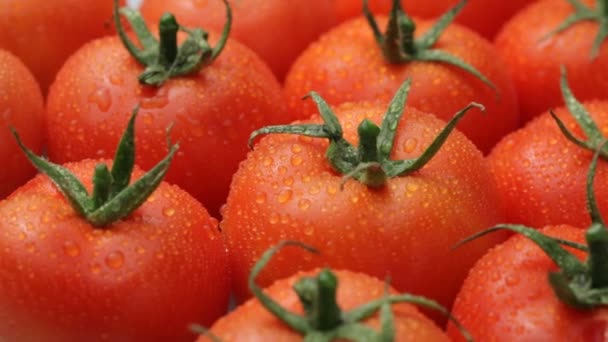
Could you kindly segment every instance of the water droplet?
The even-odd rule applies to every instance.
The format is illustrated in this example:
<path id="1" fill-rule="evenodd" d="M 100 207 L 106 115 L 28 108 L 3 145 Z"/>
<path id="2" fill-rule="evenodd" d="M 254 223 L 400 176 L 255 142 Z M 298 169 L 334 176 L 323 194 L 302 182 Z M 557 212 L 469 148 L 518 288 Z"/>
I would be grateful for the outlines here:
<path id="1" fill-rule="evenodd" d="M 112 99 L 110 93 L 108 89 L 102 88 L 104 89 L 99 89 L 89 95 L 88 99 L 90 103 L 96 104 L 99 109 L 103 112 L 107 112 L 110 108 Z"/>
<path id="2" fill-rule="evenodd" d="M 298 166 L 302 164 L 303 160 L 302 156 L 296 155 L 291 158 L 291 164 L 294 166 Z"/>
<path id="3" fill-rule="evenodd" d="M 281 191 L 277 199 L 278 202 L 282 204 L 287 203 L 291 198 L 293 193 L 292 190 L 288 189 Z"/>
<path id="4" fill-rule="evenodd" d="M 174 215 L 175 213 L 175 209 L 171 207 L 168 207 L 163 209 L 163 214 L 168 217 L 170 217 Z"/>
<path id="5" fill-rule="evenodd" d="M 419 187 L 418 184 L 413 183 L 409 183 L 406 185 L 406 189 L 411 192 L 413 192 L 417 191 Z"/>
<path id="6" fill-rule="evenodd" d="M 352 196 L 350 199 L 352 203 L 357 203 L 359 201 L 359 197 L 357 196 Z"/>
<path id="7" fill-rule="evenodd" d="M 292 152 L 297 153 L 301 152 L 302 151 L 302 147 L 300 145 L 296 144 L 292 145 L 292 149 L 291 147 Z"/>
<path id="8" fill-rule="evenodd" d="M 506 277 L 505 282 L 508 286 L 514 286 L 518 284 L 519 283 L 519 279 L 518 277 L 514 275 L 511 275 Z"/>
<path id="9" fill-rule="evenodd" d="M 314 228 L 311 226 L 304 228 L 304 234 L 308 236 L 312 236 L 314 233 Z"/>
<path id="10" fill-rule="evenodd" d="M 145 249 L 142 247 L 137 247 L 136 250 L 137 253 L 140 254 L 140 255 L 145 253 Z"/>
<path id="11" fill-rule="evenodd" d="M 20 232 L 18 235 L 18 239 L 22 241 L 26 239 L 27 236 L 26 235 L 24 232 Z"/>
<path id="12" fill-rule="evenodd" d="M 114 85 L 122 85 L 123 83 L 123 78 L 119 75 L 111 75 L 110 78 L 110 82 Z"/>
<path id="13" fill-rule="evenodd" d="M 164 253 L 160 252 L 156 254 L 156 258 L 160 260 L 164 259 L 165 255 L 164 257 Z"/>
<path id="14" fill-rule="evenodd" d="M 91 267 L 91 272 L 94 274 L 99 274 L 101 272 L 101 268 L 99 264 L 93 264 Z"/>
<path id="15" fill-rule="evenodd" d="M 418 142 L 416 138 L 408 138 L 405 142 L 403 146 L 403 148 L 404 152 L 409 153 L 413 152 L 417 146 Z"/>
<path id="16" fill-rule="evenodd" d="M 269 220 L 270 224 L 276 224 L 278 223 L 280 218 L 279 217 L 276 213 L 272 213 L 270 216 Z"/>
<path id="17" fill-rule="evenodd" d="M 110 267 L 110 268 L 117 269 L 121 267 L 124 263 L 124 255 L 119 251 L 114 251 L 116 252 L 112 252 L 106 256 L 105 261 L 106 265 Z"/>
<path id="18" fill-rule="evenodd" d="M 266 157 L 263 162 L 264 167 L 265 166 L 269 166 L 272 165 L 273 161 L 274 160 L 270 157 Z"/>
<path id="19" fill-rule="evenodd" d="M 295 180 L 291 177 L 288 177 L 284 179 L 283 182 L 286 186 L 290 186 L 293 185 L 294 181 Z"/>
<path id="20" fill-rule="evenodd" d="M 256 203 L 261 204 L 265 203 L 267 198 L 266 194 L 264 193 L 258 193 L 256 196 L 256 200 L 255 198 Z"/>
<path id="21" fill-rule="evenodd" d="M 141 108 L 144 109 L 161 109 L 168 105 L 169 103 L 169 99 L 167 95 L 157 94 L 157 96 L 142 99 L 141 104 Z"/>
<path id="22" fill-rule="evenodd" d="M 67 240 L 63 245 L 63 250 L 65 254 L 69 256 L 74 257 L 78 256 L 80 253 L 80 249 L 78 245 L 74 242 L 70 240 Z"/>
<path id="23" fill-rule="evenodd" d="M 335 184 L 330 184 L 327 188 L 327 193 L 331 195 L 332 195 L 336 194 L 338 190 L 338 186 L 334 185 Z"/>
<path id="24" fill-rule="evenodd" d="M 298 208 L 302 210 L 306 210 L 309 209 L 311 203 L 310 200 L 306 199 L 301 199 L 298 203 Z"/>
<path id="25" fill-rule="evenodd" d="M 36 247 L 34 243 L 30 242 L 27 242 L 25 246 L 27 252 L 32 253 L 36 251 Z"/>

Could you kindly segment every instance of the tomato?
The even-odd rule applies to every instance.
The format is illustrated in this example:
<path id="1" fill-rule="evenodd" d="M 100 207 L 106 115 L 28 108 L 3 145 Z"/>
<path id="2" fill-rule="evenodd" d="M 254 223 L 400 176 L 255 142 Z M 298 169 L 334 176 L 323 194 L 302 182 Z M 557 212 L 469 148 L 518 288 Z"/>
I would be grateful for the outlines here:
<path id="1" fill-rule="evenodd" d="M 19 151 L 18 145 L 14 141 L 10 133 L 9 127 L 13 127 L 21 132 L 24 141 L 35 151 L 39 152 L 43 143 L 44 115 L 43 98 L 39 86 L 31 73 L 19 59 L 9 52 L 0 49 L 0 162 L 5 166 L 0 168 L 0 199 L 2 199 L 18 187 L 23 184 L 35 174 L 35 170 Z"/>
<path id="2" fill-rule="evenodd" d="M 453 253 L 449 250 L 456 242 L 481 228 L 503 220 L 503 213 L 498 201 L 496 190 L 482 155 L 466 137 L 458 132 L 453 132 L 441 149 L 425 166 L 408 174 L 387 179 L 378 184 L 374 172 L 380 173 L 375 162 L 361 163 L 358 167 L 369 167 L 368 173 L 338 172 L 326 158 L 327 142 L 308 137 L 280 134 L 263 137 L 234 175 L 221 226 L 229 248 L 236 297 L 240 302 L 248 297 L 247 278 L 253 262 L 265 249 L 283 239 L 293 239 L 313 245 L 323 251 L 321 259 L 302 258 L 285 251 L 285 257 L 273 260 L 259 280 L 264 287 L 297 271 L 293 260 L 299 260 L 297 268 L 311 269 L 327 264 L 333 267 L 366 273 L 378 277 L 390 276 L 392 285 L 398 290 L 424 295 L 449 307 L 468 269 L 486 250 L 503 237 L 495 236 Z M 445 124 L 431 115 L 406 106 L 402 121 L 389 124 L 396 132 L 394 147 L 389 157 L 395 160 L 418 158 Z M 336 107 L 333 122 L 340 122 L 346 140 L 357 146 L 357 126 L 366 118 L 377 124 L 385 112 L 384 107 L 374 103 L 352 103 Z M 347 142 L 342 141 L 327 151 L 335 159 L 343 158 L 342 166 L 360 152 L 337 153 Z M 400 113 L 404 106 L 390 105 L 393 114 Z M 357 177 L 362 181 L 350 180 L 343 184 L 344 177 Z M 303 124 L 320 123 L 320 118 L 316 118 Z M 332 131 L 323 126 L 320 135 Z M 312 125 L 310 134 L 321 127 Z M 389 151 L 383 142 L 382 153 Z M 363 185 L 364 177 L 370 186 Z"/>
<path id="3" fill-rule="evenodd" d="M 229 1 L 234 8 L 235 23 L 233 29 L 232 37 L 243 43 L 257 53 L 270 67 L 278 78 L 282 80 L 293 62 L 302 50 L 321 34 L 333 26 L 335 21 L 332 11 L 332 2 L 325 0 L 292 1 L 278 0 L 266 0 L 262 2 L 251 0 Z M 174 13 L 187 26 L 200 26 L 219 31 L 224 24 L 224 7 L 221 0 L 145 0 L 140 11 L 148 21 L 157 21 L 160 16 L 167 11 Z"/>
<path id="4" fill-rule="evenodd" d="M 371 29 L 363 17 L 349 21 L 331 30 L 307 48 L 296 61 L 286 79 L 285 88 L 290 111 L 303 112 L 302 116 L 314 113 L 314 108 L 311 103 L 301 101 L 301 96 L 311 90 L 318 92 L 332 105 L 353 101 L 380 101 L 385 104 L 403 81 L 409 77 L 413 78 L 413 86 L 408 105 L 436 115 L 445 120 L 449 119 L 453 113 L 473 100 L 487 107 L 485 115 L 478 111 L 465 118 L 459 128 L 486 154 L 502 136 L 518 127 L 518 114 L 515 93 L 504 64 L 490 43 L 473 32 L 458 25 L 449 25 L 429 51 L 442 51 L 458 58 L 480 72 L 495 86 L 496 90 L 468 72 L 447 63 L 437 61 L 419 60 L 390 63 L 378 46 Z M 412 48 L 421 44 L 421 36 L 437 22 L 415 20 L 417 42 Z M 382 28 L 387 24 L 387 17 L 377 17 L 378 26 Z M 406 59 L 410 58 L 407 52 L 402 52 Z"/>
<path id="5" fill-rule="evenodd" d="M 531 0 L 512 0 L 508 1 L 496 0 L 472 0 L 467 2 L 466 6 L 460 15 L 456 18 L 456 22 L 472 29 L 481 35 L 491 40 L 506 21 L 522 8 L 528 4 L 534 2 Z M 457 4 L 459 0 L 442 0 L 410 1 L 402 0 L 401 3 L 409 15 L 422 18 L 431 19 L 440 16 L 452 6 Z M 334 0 L 337 14 L 338 20 L 343 21 L 361 15 L 362 11 L 361 1 L 343 0 Z M 369 5 L 372 11 L 379 14 L 388 14 L 390 10 L 392 1 L 390 0 L 370 0 Z"/>
<path id="6" fill-rule="evenodd" d="M 227 256 L 215 219 L 193 198 L 180 188 L 160 181 L 175 150 L 146 175 L 135 167 L 132 185 L 127 188 L 133 156 L 124 154 L 125 148 L 133 147 L 132 136 L 118 148 L 115 166 L 105 182 L 99 160 L 86 160 L 64 166 L 86 187 L 85 199 L 74 195 L 83 192 L 58 167 L 40 166 L 44 162 L 39 157 L 33 162 L 53 179 L 40 174 L 0 203 L 0 341 L 190 341 L 194 338 L 187 325 L 198 321 L 210 324 L 225 312 L 228 302 L 230 281 L 227 266 Z M 96 185 L 90 197 L 92 186 L 90 178 L 94 168 Z M 61 192 L 72 195 L 68 201 Z"/>
<path id="7" fill-rule="evenodd" d="M 377 279 L 364 274 L 348 271 L 335 271 L 328 269 L 300 272 L 287 278 L 279 280 L 263 291 L 255 283 L 255 278 L 276 251 L 271 250 L 285 246 L 280 244 L 267 252 L 256 264 L 251 275 L 252 289 L 256 294 L 256 298 L 250 300 L 216 322 L 207 335 L 212 335 L 224 341 L 299 341 L 310 339 L 314 334 L 318 340 L 330 340 L 355 339 L 368 341 L 381 340 L 375 336 L 386 334 L 393 336 L 387 340 L 403 341 L 448 341 L 446 334 L 430 320 L 420 313 L 412 303 L 426 304 L 445 311 L 424 298 L 398 294 L 384 283 Z M 352 315 L 359 310 L 364 306 L 368 306 L 364 314 Z M 208 336 L 201 336 L 198 341 L 209 341 Z"/>
<path id="8" fill-rule="evenodd" d="M 506 136 L 495 148 L 488 157 L 488 164 L 497 184 L 501 198 L 507 209 L 507 222 L 519 223 L 534 227 L 542 227 L 548 225 L 566 224 L 583 227 L 591 224 L 585 204 L 585 188 L 586 170 L 593 152 L 576 145 L 563 134 L 550 113 L 546 112 L 531 121 L 523 128 Z M 574 114 L 594 121 L 600 128 L 608 124 L 608 101 L 589 101 L 582 104 L 582 114 L 575 104 L 577 99 L 570 98 L 571 107 L 559 107 L 553 112 L 578 139 L 586 140 L 591 137 L 575 119 Z M 603 161 L 599 166 L 595 188 L 598 193 L 608 192 L 608 165 Z M 600 196 L 597 203 L 601 209 L 608 212 L 608 198 Z M 597 142 L 592 142 L 591 150 L 598 148 Z M 596 136 L 603 137 L 603 133 L 598 130 Z"/>
<path id="9" fill-rule="evenodd" d="M 33 73 L 40 84 L 45 95 L 56 74 L 66 59 L 82 45 L 90 40 L 112 33 L 111 19 L 112 5 L 110 1 L 104 0 L 93 0 L 89 1 L 73 0 L 45 1 L 35 0 L 4 0 L 0 9 L 0 30 L 2 34 L 0 41 L 0 48 L 9 50 L 21 59 Z"/>
<path id="10" fill-rule="evenodd" d="M 608 45 L 602 44 L 595 53 L 593 48 L 599 29 L 599 24 L 592 20 L 585 20 L 574 24 L 560 33 L 551 34 L 570 16 L 574 14 L 574 9 L 568 1 L 560 0 L 544 0 L 538 1 L 524 9 L 508 22 L 497 36 L 495 44 L 497 49 L 507 63 L 507 69 L 514 82 L 519 100 L 522 119 L 527 121 L 549 109 L 563 103 L 558 85 L 561 65 L 565 65 L 569 70 L 571 86 L 575 95 L 582 101 L 604 98 L 608 97 Z M 593 8 L 596 1 L 583 0 L 580 2 Z M 600 19 L 606 16 L 600 15 Z"/>
<path id="11" fill-rule="evenodd" d="M 51 158 L 61 163 L 91 157 L 109 157 L 132 107 L 140 102 L 141 110 L 136 141 L 140 149 L 136 162 L 144 168 L 150 168 L 164 153 L 166 128 L 173 123 L 171 137 L 181 143 L 181 148 L 167 177 L 167 181 L 177 184 L 198 199 L 214 215 L 218 215 L 219 208 L 225 201 L 232 175 L 247 152 L 247 137 L 255 128 L 268 124 L 293 121 L 286 112 L 280 85 L 266 65 L 248 48 L 230 39 L 217 58 L 207 63 L 200 71 L 194 70 L 192 74 L 168 79 L 159 87 L 141 84 L 137 76 L 150 69 L 141 65 L 122 45 L 119 37 L 108 37 L 86 44 L 69 59 L 59 73 L 49 93 L 46 116 L 48 128 L 48 153 Z M 211 40 L 212 46 L 217 47 L 216 40 Z"/>

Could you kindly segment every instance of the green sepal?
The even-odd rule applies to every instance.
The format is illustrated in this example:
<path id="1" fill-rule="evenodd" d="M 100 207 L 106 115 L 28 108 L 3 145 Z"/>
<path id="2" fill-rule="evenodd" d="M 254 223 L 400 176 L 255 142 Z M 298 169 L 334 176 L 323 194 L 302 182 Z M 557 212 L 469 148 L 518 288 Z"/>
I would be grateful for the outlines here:
<path id="1" fill-rule="evenodd" d="M 16 131 L 12 130 L 19 146 L 33 165 L 42 173 L 46 174 L 64 195 L 77 213 L 95 227 L 103 228 L 129 215 L 143 204 L 160 183 L 168 170 L 172 159 L 179 148 L 177 144 L 171 146 L 168 154 L 165 158 L 138 180 L 129 186 L 129 183 L 135 160 L 134 125 L 139 106 L 137 106 L 132 113 L 126 129 L 119 143 L 111 173 L 105 164 L 97 164 L 93 177 L 93 192 L 90 197 L 85 187 L 75 175 L 63 166 L 55 164 L 36 155 L 22 143 Z"/>
<path id="2" fill-rule="evenodd" d="M 454 117 L 419 157 L 408 160 L 391 160 L 390 156 L 392 151 L 398 126 L 403 114 L 411 84 L 411 79 L 406 79 L 399 88 L 391 101 L 379 127 L 367 119 L 363 120 L 358 127 L 359 145 L 357 149 L 343 137 L 343 130 L 337 117 L 323 98 L 315 92 L 311 92 L 309 96 L 316 104 L 323 120 L 323 124 L 307 124 L 268 126 L 257 130 L 252 133 L 249 140 L 249 146 L 252 147 L 252 143 L 259 135 L 282 133 L 295 134 L 328 139 L 330 143 L 325 155 L 332 168 L 344 176 L 341 185 L 352 178 L 372 188 L 383 187 L 388 179 L 409 174 L 422 168 L 436 155 L 458 123 L 471 108 L 478 108 L 484 110 L 483 105 L 472 103 L 456 113 Z"/>
<path id="3" fill-rule="evenodd" d="M 226 23 L 214 48 L 208 44 L 208 33 L 201 29 L 189 29 L 180 25 L 172 14 L 166 12 L 161 18 L 159 24 L 159 41 L 150 32 L 140 13 L 130 8 L 123 8 L 119 10 L 119 0 L 114 0 L 114 21 L 120 38 L 131 55 L 141 64 L 146 67 L 139 77 L 140 83 L 151 86 L 159 87 L 170 78 L 195 74 L 201 70 L 204 66 L 212 63 L 220 54 L 227 42 L 232 23 L 232 10 L 227 0 L 223 0 L 226 7 Z M 128 37 L 120 19 L 120 15 L 124 16 L 131 26 L 140 43 L 142 49 Z M 187 39 L 178 48 L 177 35 L 179 31 L 187 33 Z"/>
<path id="4" fill-rule="evenodd" d="M 363 13 L 371 28 L 375 39 L 380 47 L 385 58 L 390 63 L 398 64 L 418 61 L 437 62 L 452 65 L 472 75 L 477 78 L 493 90 L 498 98 L 499 94 L 498 88 L 484 75 L 474 67 L 461 59 L 444 51 L 433 48 L 445 30 L 465 6 L 468 0 L 462 0 L 441 16 L 425 34 L 418 38 L 414 37 L 416 27 L 414 22 L 404 11 L 399 0 L 393 0 L 393 5 L 389 15 L 386 33 L 382 33 L 368 6 L 368 0 L 363 1 Z"/>
<path id="5" fill-rule="evenodd" d="M 591 59 L 595 59 L 599 54 L 601 46 L 608 36 L 608 1 L 604 0 L 596 0 L 596 8 L 590 8 L 578 0 L 567 0 L 574 9 L 574 13 L 569 16 L 556 28 L 541 38 L 541 40 L 545 40 L 572 27 L 575 24 L 586 21 L 593 21 L 598 23 L 599 29 L 593 43 L 590 55 Z"/>

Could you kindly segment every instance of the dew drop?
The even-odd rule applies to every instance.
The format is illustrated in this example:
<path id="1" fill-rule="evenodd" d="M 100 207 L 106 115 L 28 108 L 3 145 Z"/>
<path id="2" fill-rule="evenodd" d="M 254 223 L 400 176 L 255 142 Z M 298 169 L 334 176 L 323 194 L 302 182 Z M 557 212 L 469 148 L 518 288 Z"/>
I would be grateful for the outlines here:
<path id="1" fill-rule="evenodd" d="M 403 146 L 403 151 L 407 153 L 411 153 L 412 152 L 416 149 L 418 142 L 416 138 L 408 138 L 405 142 Z"/>
<path id="2" fill-rule="evenodd" d="M 22 241 L 26 239 L 27 236 L 26 235 L 24 232 L 20 232 L 18 235 L 18 239 Z"/>
<path id="3" fill-rule="evenodd" d="M 110 267 L 110 268 L 117 269 L 121 267 L 124 263 L 124 255 L 119 251 L 114 251 L 116 252 L 112 252 L 106 256 L 105 261 L 106 265 Z"/>
<path id="4" fill-rule="evenodd" d="M 338 189 L 337 185 L 331 184 L 327 187 L 327 193 L 331 195 L 335 195 L 337 193 Z"/>
<path id="5" fill-rule="evenodd" d="M 292 145 L 292 149 L 291 147 L 292 152 L 297 153 L 301 152 L 302 151 L 302 147 L 300 145 L 296 144 Z"/>
<path id="6" fill-rule="evenodd" d="M 63 250 L 65 254 L 69 256 L 74 257 L 78 256 L 80 253 L 80 249 L 78 245 L 74 242 L 70 240 L 67 240 L 63 245 Z"/>
<path id="7" fill-rule="evenodd" d="M 352 203 L 356 203 L 359 202 L 359 197 L 357 196 L 352 196 L 350 199 Z"/>
<path id="8" fill-rule="evenodd" d="M 280 218 L 279 217 L 276 213 L 272 213 L 270 216 L 269 220 L 270 224 L 276 224 L 278 223 Z"/>
<path id="9" fill-rule="evenodd" d="M 140 255 L 145 253 L 145 249 L 142 247 L 137 247 L 136 249 L 136 253 L 140 254 Z"/>
<path id="10" fill-rule="evenodd" d="M 273 161 L 274 160 L 270 157 L 266 157 L 263 161 L 263 165 L 265 166 L 269 166 L 272 165 Z"/>
<path id="11" fill-rule="evenodd" d="M 95 104 L 102 112 L 106 112 L 110 109 L 111 105 L 111 97 L 110 93 L 108 89 L 102 88 L 104 89 L 99 89 L 90 94 L 88 97 L 89 102 Z"/>
<path id="12" fill-rule="evenodd" d="M 256 203 L 261 204 L 265 203 L 267 198 L 266 194 L 264 193 L 258 193 L 255 199 Z"/>
<path id="13" fill-rule="evenodd" d="M 168 217 L 172 217 L 175 213 L 175 209 L 171 207 L 168 207 L 163 209 L 163 214 Z"/>
<path id="14" fill-rule="evenodd" d="M 28 251 L 30 253 L 34 253 L 36 251 L 36 247 L 34 243 L 30 242 L 27 242 L 25 246 L 26 251 Z"/>
<path id="15" fill-rule="evenodd" d="M 169 103 L 169 99 L 167 95 L 163 95 L 159 94 L 158 95 L 150 98 L 146 98 L 142 99 L 141 104 L 141 108 L 144 109 L 161 109 L 168 105 Z"/>
<path id="16" fill-rule="evenodd" d="M 409 183 L 406 185 L 406 189 L 411 192 L 413 192 L 417 191 L 419 187 L 418 184 L 413 183 Z"/>
<path id="17" fill-rule="evenodd" d="M 311 203 L 310 200 L 306 199 L 301 199 L 298 203 L 298 208 L 304 211 L 305 210 L 309 209 Z"/>
<path id="18" fill-rule="evenodd" d="M 101 268 L 99 264 L 93 264 L 91 267 L 91 272 L 94 274 L 99 274 L 101 272 Z"/>
<path id="19" fill-rule="evenodd" d="M 122 85 L 124 81 L 123 82 L 123 78 L 119 75 L 111 75 L 109 79 L 110 79 L 110 82 L 114 85 Z"/>
<path id="20" fill-rule="evenodd" d="M 304 229 L 304 234 L 308 236 L 312 236 L 314 233 L 314 228 L 310 226 Z"/>
<path id="21" fill-rule="evenodd" d="M 281 191 L 277 199 L 278 202 L 282 204 L 287 203 L 292 197 L 293 192 L 289 189 Z"/>
<path id="22" fill-rule="evenodd" d="M 291 164 L 294 166 L 298 166 L 302 164 L 303 160 L 302 156 L 296 155 L 291 158 Z"/>
<path id="23" fill-rule="evenodd" d="M 511 275 L 506 277 L 505 282 L 508 286 L 514 286 L 518 284 L 519 282 L 519 278 L 516 276 Z"/>

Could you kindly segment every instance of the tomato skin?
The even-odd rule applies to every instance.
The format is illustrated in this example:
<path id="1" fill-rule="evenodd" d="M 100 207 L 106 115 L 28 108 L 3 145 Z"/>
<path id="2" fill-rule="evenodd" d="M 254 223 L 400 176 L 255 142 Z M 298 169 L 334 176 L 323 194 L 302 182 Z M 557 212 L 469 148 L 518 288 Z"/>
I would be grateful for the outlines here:
<path id="1" fill-rule="evenodd" d="M 12 341 L 190 341 L 194 338 L 187 326 L 193 322 L 210 324 L 225 312 L 228 304 L 229 274 L 227 270 L 227 255 L 215 221 L 201 205 L 183 190 L 163 182 L 147 201 L 130 216 L 103 229 L 96 229 L 79 217 L 46 176 L 39 175 L 0 203 L 0 300 L 0 338 Z M 91 190 L 91 173 L 97 161 L 88 160 L 66 165 Z M 139 178 L 143 172 L 136 168 L 133 179 Z"/>
<path id="2" fill-rule="evenodd" d="M 253 298 L 248 301 L 217 321 L 210 331 L 224 341 L 278 341 L 285 342 L 302 340 L 302 336 L 292 330 L 265 309 L 257 299 Z M 338 279 L 337 303 L 344 312 L 376 299 L 380 298 L 385 294 L 386 283 L 364 274 L 344 270 L 334 272 Z M 415 306 L 405 303 L 401 303 L 392 306 L 395 324 L 395 341 L 449 341 L 445 333 L 429 319 L 420 313 Z M 291 312 L 302 314 L 302 308 L 293 287 L 298 280 L 305 276 L 317 276 L 319 269 L 307 272 L 300 272 L 287 278 L 276 281 L 264 291 L 281 305 Z M 379 319 L 377 314 L 365 322 L 379 331 Z M 201 336 L 197 342 L 210 341 L 207 337 Z M 390 293 L 397 293 L 391 289 Z"/>
<path id="3" fill-rule="evenodd" d="M 168 80 L 160 89 L 139 85 L 137 77 L 144 69 L 128 53 L 117 37 L 108 37 L 87 44 L 69 59 L 60 72 L 49 93 L 46 116 L 48 128 L 48 150 L 50 158 L 61 163 L 92 157 L 111 157 L 133 108 L 140 102 L 141 107 L 136 130 L 137 164 L 149 169 L 166 154 L 166 130 L 172 123 L 171 139 L 180 143 L 181 148 L 173 162 L 166 179 L 179 185 L 199 200 L 213 215 L 217 215 L 220 207 L 226 200 L 231 177 L 248 151 L 247 140 L 252 131 L 264 125 L 290 121 L 294 119 L 285 114 L 285 104 L 279 83 L 270 71 L 254 53 L 234 40 L 229 42 L 220 56 L 196 75 Z"/>
<path id="4" fill-rule="evenodd" d="M 574 13 L 572 7 L 567 1 L 557 0 L 544 0 L 537 2 L 523 10 L 508 22 L 498 35 L 495 44 L 497 49 L 507 63 L 508 70 L 514 82 L 518 95 L 522 120 L 527 121 L 553 107 L 563 104 L 563 99 L 559 88 L 560 68 L 562 64 L 568 69 L 568 79 L 573 92 L 580 101 L 599 99 L 608 97 L 608 44 L 604 43 L 596 59 L 591 59 L 592 44 L 600 27 L 594 22 L 581 22 L 560 33 L 545 39 L 546 35 L 554 30 L 570 15 Z M 591 0 L 581 1 L 591 7 L 595 7 L 595 1 Z"/>
<path id="5" fill-rule="evenodd" d="M 266 0 L 262 2 L 254 0 L 231 0 L 229 2 L 233 10 L 234 21 L 232 26 L 231 37 L 241 42 L 257 53 L 271 68 L 279 80 L 283 80 L 290 66 L 300 53 L 311 42 L 335 24 L 332 1 L 322 0 L 292 1 L 278 0 Z M 148 22 L 156 23 L 162 14 L 168 11 L 180 18 L 180 24 L 187 26 L 200 26 L 220 32 L 225 23 L 225 6 L 222 0 L 145 0 L 140 10 Z"/>
<path id="6" fill-rule="evenodd" d="M 43 144 L 44 120 L 44 111 L 43 98 L 38 84 L 31 73 L 23 63 L 10 52 L 0 49 L 0 161 L 4 166 L 0 168 L 0 201 L 28 180 L 35 174 L 35 170 L 21 152 L 8 127 L 14 127 L 19 133 L 24 142 L 34 151 L 39 152 Z"/>
<path id="7" fill-rule="evenodd" d="M 0 39 L 0 48 L 10 50 L 21 59 L 33 73 L 40 84 L 45 95 L 56 74 L 66 59 L 82 45 L 90 40 L 113 33 L 113 29 L 110 24 L 112 19 L 112 1 L 100 0 L 83 1 L 79 0 L 59 0 L 51 1 L 29 0 L 4 0 L 0 9 L 0 31 L 3 35 Z"/>
<path id="8" fill-rule="evenodd" d="M 586 182 L 589 164 L 592 158 L 593 152 L 582 148 L 569 141 L 562 133 L 549 113 L 545 113 L 530 122 L 523 128 L 507 136 L 499 143 L 488 157 L 488 163 L 503 202 L 506 208 L 507 222 L 519 223 L 533 227 L 542 227 L 547 225 L 566 224 L 587 228 L 591 223 L 586 204 Z M 608 101 L 590 101 L 583 104 L 600 128 L 608 123 Z M 595 193 L 601 194 L 608 191 L 608 165 L 600 160 L 594 184 Z M 584 139 L 585 136 L 568 110 L 564 106 L 555 110 L 556 114 L 576 136 Z M 608 198 L 598 195 L 597 202 L 601 211 L 608 212 Z"/>
<path id="9" fill-rule="evenodd" d="M 331 30 L 306 49 L 294 64 L 285 82 L 285 90 L 290 111 L 302 112 L 302 116 L 308 116 L 317 111 L 311 102 L 301 100 L 302 95 L 314 89 L 332 105 L 353 101 L 379 101 L 386 105 L 406 78 L 412 77 L 412 85 L 407 104 L 423 111 L 435 114 L 440 118 L 447 121 L 459 110 L 473 101 L 486 105 L 486 114 L 475 108 L 460 123 L 459 128 L 486 154 L 502 136 L 517 128 L 518 122 L 517 105 L 513 86 L 501 61 L 491 44 L 468 29 L 455 25 L 450 25 L 434 47 L 459 57 L 476 68 L 496 85 L 501 94 L 499 100 L 495 91 L 481 81 L 463 70 L 438 62 L 413 62 L 402 64 L 391 64 L 386 62 L 367 22 L 360 18 L 345 23 Z M 418 35 L 424 33 L 433 22 L 427 21 L 416 21 Z M 386 27 L 386 17 L 378 17 L 379 27 Z"/>
<path id="10" fill-rule="evenodd" d="M 558 300 L 548 282 L 547 275 L 550 271 L 556 271 L 557 267 L 536 244 L 518 234 L 489 251 L 472 269 L 455 302 L 453 313 L 471 333 L 475 340 L 484 341 L 547 341 L 565 342 L 604 341 L 606 336 L 608 311 L 604 309 L 584 310 L 574 310 Z M 584 230 L 566 225 L 545 227 L 542 232 L 548 235 L 584 244 Z M 456 341 L 462 340 L 454 326 L 450 325 L 448 331 L 450 337 Z M 584 252 L 570 250 L 580 259 L 584 259 Z"/>
<path id="11" fill-rule="evenodd" d="M 316 247 L 322 251 L 321 258 L 299 257 L 287 250 L 270 262 L 258 281 L 263 287 L 296 271 L 292 260 L 300 260 L 298 267 L 311 269 L 325 265 L 369 274 L 381 278 L 391 275 L 391 284 L 398 290 L 428 296 L 449 307 L 469 267 L 491 246 L 504 238 L 500 234 L 477 242 L 455 252 L 449 252 L 453 244 L 480 229 L 502 221 L 503 215 L 494 186 L 481 154 L 460 132 L 453 132 L 439 153 L 422 169 L 410 175 L 389 180 L 384 188 L 373 190 L 351 179 L 340 191 L 343 176 L 334 172 L 325 158 L 327 141 L 289 135 L 272 135 L 262 138 L 235 174 L 221 224 L 229 249 L 236 297 L 240 302 L 249 297 L 247 278 L 256 257 L 282 239 L 298 240 Z M 392 159 L 417 158 L 445 124 L 432 116 L 408 107 L 399 126 Z M 356 144 L 356 127 L 366 117 L 378 124 L 385 112 L 384 106 L 366 103 L 343 105 L 334 109 L 343 126 L 346 139 Z M 440 268 L 443 272 L 429 272 Z"/>
<path id="12" fill-rule="evenodd" d="M 469 27 L 481 35 L 491 40 L 506 21 L 519 10 L 528 4 L 533 2 L 533 0 L 470 0 L 455 20 L 459 24 Z M 458 3 L 458 0 L 440 0 L 410 1 L 402 0 L 401 3 L 405 11 L 412 16 L 428 19 L 432 19 L 440 16 Z M 341 21 L 362 15 L 362 3 L 358 1 L 346 0 L 334 0 L 338 19 Z M 371 12 L 379 14 L 388 14 L 392 6 L 392 0 L 370 0 L 369 5 Z"/>

